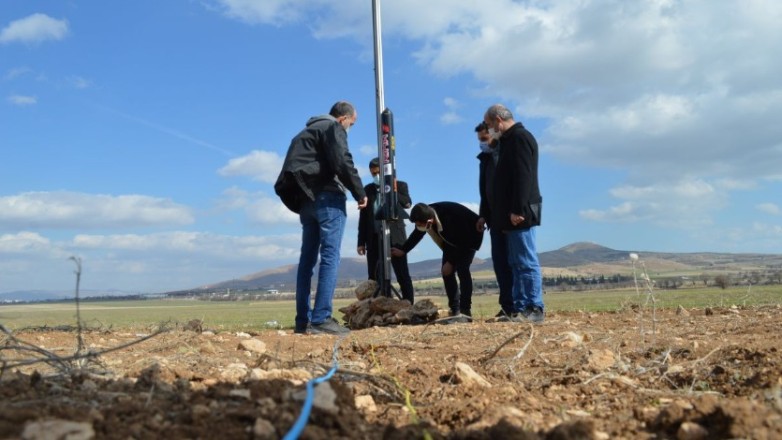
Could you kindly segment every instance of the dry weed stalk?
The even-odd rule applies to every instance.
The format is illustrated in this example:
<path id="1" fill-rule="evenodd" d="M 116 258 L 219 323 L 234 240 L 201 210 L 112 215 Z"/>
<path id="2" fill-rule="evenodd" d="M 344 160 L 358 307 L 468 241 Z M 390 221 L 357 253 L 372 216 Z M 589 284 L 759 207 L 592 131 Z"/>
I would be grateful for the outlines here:
<path id="1" fill-rule="evenodd" d="M 166 324 L 161 325 L 160 329 L 154 333 L 122 345 L 99 351 L 87 350 L 84 343 L 82 322 L 80 314 L 80 304 L 79 291 L 82 265 L 80 257 L 72 256 L 68 258 L 76 263 L 76 284 L 75 293 L 77 329 L 77 348 L 75 354 L 68 356 L 60 356 L 48 350 L 17 338 L 12 332 L 0 325 L 0 332 L 4 335 L 0 345 L 0 379 L 8 369 L 11 369 L 43 363 L 47 364 L 63 375 L 68 375 L 83 370 L 92 362 L 98 362 L 99 357 L 105 354 L 132 346 L 157 336 L 162 333 L 169 331 Z M 24 358 L 20 359 L 3 356 L 3 351 L 7 352 L 22 353 L 38 357 Z"/>
<path id="2" fill-rule="evenodd" d="M 629 254 L 633 269 L 634 283 L 639 301 L 640 302 L 641 296 L 641 292 L 639 287 L 636 261 L 639 264 L 641 269 L 640 276 L 643 282 L 646 293 L 646 298 L 643 304 L 640 304 L 640 312 L 639 327 L 642 338 L 644 337 L 643 316 L 643 309 L 648 306 L 651 301 L 652 307 L 652 344 L 654 345 L 656 338 L 656 325 L 657 321 L 656 316 L 656 309 L 657 299 L 653 287 L 654 283 L 649 276 L 644 262 L 640 260 L 638 254 L 634 253 Z"/>

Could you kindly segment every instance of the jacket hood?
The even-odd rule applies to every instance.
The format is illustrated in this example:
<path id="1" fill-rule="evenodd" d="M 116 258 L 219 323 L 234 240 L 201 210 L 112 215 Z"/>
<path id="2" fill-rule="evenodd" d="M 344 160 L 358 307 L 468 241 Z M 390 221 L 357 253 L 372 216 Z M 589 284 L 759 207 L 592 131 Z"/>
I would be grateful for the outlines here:
<path id="1" fill-rule="evenodd" d="M 313 124 L 322 121 L 328 121 L 337 122 L 336 118 L 330 115 L 326 114 L 326 115 L 315 116 L 310 118 L 307 122 L 306 125 L 308 127 Z"/>

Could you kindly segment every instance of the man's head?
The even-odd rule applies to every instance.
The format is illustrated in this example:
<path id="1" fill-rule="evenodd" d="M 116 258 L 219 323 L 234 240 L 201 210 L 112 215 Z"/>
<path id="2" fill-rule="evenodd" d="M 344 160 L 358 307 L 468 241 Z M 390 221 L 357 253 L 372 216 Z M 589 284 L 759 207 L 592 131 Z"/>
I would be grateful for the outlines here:
<path id="1" fill-rule="evenodd" d="M 341 124 L 347 132 L 355 123 L 357 119 L 357 113 L 353 105 L 345 101 L 339 101 L 333 105 L 329 113 L 333 117 Z"/>
<path id="2" fill-rule="evenodd" d="M 496 104 L 489 107 L 484 116 L 484 123 L 487 125 L 489 133 L 492 138 L 496 139 L 515 123 L 512 112 L 508 108 L 501 104 Z"/>
<path id="3" fill-rule="evenodd" d="M 379 160 L 377 157 L 372 159 L 369 163 L 369 170 L 371 175 L 377 184 L 379 181 L 378 177 L 380 174 L 380 165 Z"/>
<path id="4" fill-rule="evenodd" d="M 436 214 L 433 208 L 426 204 L 422 203 L 418 203 L 411 209 L 409 217 L 411 222 L 415 223 L 416 227 L 419 231 L 427 231 L 435 221 L 436 217 Z"/>
<path id="5" fill-rule="evenodd" d="M 491 137 L 488 131 L 488 125 L 484 122 L 482 122 L 476 126 L 475 129 L 478 139 L 480 143 L 485 143 L 487 144 L 491 142 Z"/>

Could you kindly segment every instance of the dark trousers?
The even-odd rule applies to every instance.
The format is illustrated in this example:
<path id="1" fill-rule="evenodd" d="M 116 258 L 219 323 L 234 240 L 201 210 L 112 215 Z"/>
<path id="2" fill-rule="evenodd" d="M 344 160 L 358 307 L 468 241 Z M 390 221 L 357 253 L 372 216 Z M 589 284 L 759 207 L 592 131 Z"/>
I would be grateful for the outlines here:
<path id="1" fill-rule="evenodd" d="M 442 264 L 449 262 L 453 267 L 453 272 L 449 275 L 443 275 L 443 279 L 447 297 L 448 297 L 448 305 L 452 314 L 459 312 L 466 315 L 471 315 L 471 302 L 473 290 L 473 282 L 470 270 L 470 267 L 476 252 L 472 250 L 468 250 L 458 249 L 447 245 L 443 253 Z"/>
<path id="2" fill-rule="evenodd" d="M 407 255 L 400 257 L 391 257 L 391 263 L 396 279 L 399 284 L 402 299 L 408 300 L 412 305 L 414 302 L 414 290 L 412 281 L 408 266 Z M 368 278 L 377 281 L 382 274 L 380 265 L 385 263 L 381 259 L 379 246 L 367 246 L 366 254 L 367 260 Z M 390 273 L 388 277 L 390 281 Z M 401 245 L 396 246 L 401 248 Z"/>
<path id="3" fill-rule="evenodd" d="M 514 303 L 513 294 L 513 274 L 512 269 L 508 261 L 508 246 L 506 234 L 501 231 L 490 228 L 492 262 L 499 289 L 499 303 L 503 311 L 508 315 L 519 311 Z"/>

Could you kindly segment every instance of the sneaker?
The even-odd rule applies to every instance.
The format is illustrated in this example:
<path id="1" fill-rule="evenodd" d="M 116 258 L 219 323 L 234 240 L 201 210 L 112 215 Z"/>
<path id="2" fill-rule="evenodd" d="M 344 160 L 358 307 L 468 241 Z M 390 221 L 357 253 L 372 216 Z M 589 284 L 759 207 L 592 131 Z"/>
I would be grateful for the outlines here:
<path id="1" fill-rule="evenodd" d="M 451 314 L 449 317 L 439 320 L 440 323 L 445 324 L 465 323 L 469 323 L 473 322 L 472 317 L 462 314 L 458 313 L 456 314 Z"/>
<path id="2" fill-rule="evenodd" d="M 539 307 L 533 306 L 526 309 L 523 313 L 524 319 L 530 322 L 537 324 L 543 322 L 545 318 L 545 313 L 543 309 Z"/>
<path id="3" fill-rule="evenodd" d="M 501 309 L 495 316 L 493 322 L 521 322 L 523 318 L 517 312 L 508 313 Z"/>
<path id="4" fill-rule="evenodd" d="M 340 324 L 333 318 L 329 318 L 322 323 L 318 324 L 312 324 L 309 331 L 313 334 L 323 334 L 342 335 L 347 334 L 351 331 Z"/>

